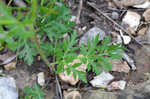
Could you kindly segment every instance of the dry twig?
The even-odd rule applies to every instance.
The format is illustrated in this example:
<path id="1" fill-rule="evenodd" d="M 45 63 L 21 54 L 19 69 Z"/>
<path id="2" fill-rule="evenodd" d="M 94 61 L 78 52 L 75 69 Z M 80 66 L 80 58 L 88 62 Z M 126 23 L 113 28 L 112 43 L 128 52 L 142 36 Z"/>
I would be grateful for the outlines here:
<path id="1" fill-rule="evenodd" d="M 60 83 L 59 83 L 57 75 L 55 75 L 56 81 L 56 93 L 57 97 L 60 97 L 60 99 L 63 99 L 62 91 L 61 90 Z"/>
<path id="2" fill-rule="evenodd" d="M 134 38 L 125 28 L 120 25 L 107 15 L 104 13 L 99 9 L 95 6 L 95 4 L 88 2 L 87 4 L 93 8 L 97 11 L 102 15 L 105 17 L 114 24 L 118 27 L 124 32 L 130 36 L 134 41 L 144 48 L 150 53 L 150 49 L 149 49 L 146 47 L 141 43 Z"/>
<path id="3" fill-rule="evenodd" d="M 77 26 L 80 22 L 80 16 L 83 4 L 83 0 L 80 0 L 80 4 L 79 5 L 77 17 L 76 22 Z"/>
<path id="4" fill-rule="evenodd" d="M 100 10 L 101 9 L 96 8 L 95 4 L 88 2 L 87 4 L 89 5 L 97 11 L 102 15 L 105 17 L 118 27 L 124 32 L 130 36 L 137 44 L 144 48 L 148 55 L 150 55 L 150 48 L 147 47 L 133 37 L 127 30 L 116 22 L 104 13 Z"/>

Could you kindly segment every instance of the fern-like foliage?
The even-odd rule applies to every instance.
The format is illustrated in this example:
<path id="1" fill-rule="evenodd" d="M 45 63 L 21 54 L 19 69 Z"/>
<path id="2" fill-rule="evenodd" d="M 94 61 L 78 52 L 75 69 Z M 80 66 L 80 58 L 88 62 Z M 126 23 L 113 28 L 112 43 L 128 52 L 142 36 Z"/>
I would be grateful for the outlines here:
<path id="1" fill-rule="evenodd" d="M 81 49 L 81 53 L 82 53 L 84 57 L 81 58 L 81 59 L 84 64 L 87 64 L 87 69 L 88 71 L 92 69 L 92 71 L 96 73 L 97 74 L 98 74 L 103 71 L 109 71 L 111 70 L 113 65 L 112 65 L 110 61 L 115 59 L 119 59 L 120 61 L 121 57 L 120 54 L 122 53 L 124 48 L 120 45 L 119 44 L 117 45 L 109 45 L 110 43 L 110 36 L 108 36 L 103 40 L 101 45 L 97 45 L 99 44 L 99 40 L 98 39 L 99 35 L 97 35 L 96 38 L 94 38 L 92 43 L 88 42 L 88 44 L 87 49 L 82 43 Z"/>
<path id="2" fill-rule="evenodd" d="M 78 76 L 82 81 L 86 82 L 85 72 L 83 72 L 76 69 L 80 66 L 81 66 L 82 62 L 80 63 L 74 63 L 73 65 L 69 65 L 69 63 L 73 62 L 74 60 L 78 58 L 78 54 L 75 51 L 79 50 L 79 47 L 74 45 L 78 44 L 77 43 L 77 39 L 76 41 L 77 34 L 75 32 L 70 36 L 72 37 L 69 37 L 62 42 L 62 44 L 57 46 L 55 50 L 56 59 L 56 63 L 58 63 L 57 73 L 66 72 L 67 72 L 68 76 L 72 71 L 73 73 L 74 78 L 76 78 Z M 64 67 L 65 66 L 67 67 Z"/>
<path id="3" fill-rule="evenodd" d="M 50 5 L 51 8 L 47 7 L 42 7 L 44 6 L 40 7 L 40 9 L 38 18 L 39 22 L 38 20 L 38 26 L 40 29 L 41 34 L 44 33 L 46 33 L 47 34 L 49 39 L 52 41 L 55 39 L 53 38 L 62 38 L 62 36 L 68 32 L 71 32 L 72 30 L 73 25 L 74 27 L 74 22 L 70 22 L 71 15 L 70 17 L 69 13 L 70 15 L 70 10 L 67 8 L 66 8 L 65 4 L 62 3 L 59 5 L 52 2 Z M 55 0 L 51 0 L 53 1 Z"/>
<path id="4" fill-rule="evenodd" d="M 45 94 L 43 90 L 36 84 L 35 83 L 33 87 L 29 86 L 24 88 L 25 95 L 24 99 L 45 99 L 44 96 Z"/>
<path id="5" fill-rule="evenodd" d="M 74 25 L 74 22 L 70 22 L 70 10 L 66 6 L 63 0 L 39 0 L 41 1 L 35 0 L 25 0 L 28 4 L 29 7 L 25 8 L 15 7 L 8 6 L 1 1 L 0 2 L 0 49 L 4 45 L 13 51 L 17 54 L 19 58 L 23 58 L 30 66 L 34 60 L 34 56 L 40 54 L 44 61 L 48 56 L 51 56 L 52 63 L 51 65 L 57 66 L 57 73 L 67 72 L 68 76 L 73 71 L 74 78 L 79 77 L 82 81 L 86 82 L 85 72 L 81 71 L 80 72 L 77 68 L 83 64 L 87 64 L 87 71 L 91 70 L 97 74 L 104 70 L 107 71 L 111 70 L 112 66 L 113 65 L 109 62 L 114 59 L 121 59 L 120 54 L 122 51 L 122 47 L 119 45 L 110 45 L 110 37 L 106 37 L 101 43 L 101 45 L 99 45 L 98 35 L 94 38 L 92 43 L 88 42 L 88 46 L 83 45 L 80 47 L 78 46 L 77 35 L 72 29 Z M 79 54 L 83 55 L 83 57 L 80 57 L 81 62 L 70 65 L 68 64 L 77 59 Z M 63 39 L 64 34 L 68 34 L 67 33 L 71 34 L 65 39 Z M 13 14 L 14 10 L 16 13 L 15 15 Z"/>
<path id="6" fill-rule="evenodd" d="M 69 10 L 64 3 L 59 1 L 60 5 L 56 4 L 55 1 L 56 0 L 53 0 L 50 2 L 46 0 L 42 0 L 39 6 L 39 8 L 37 11 L 37 4 L 36 0 L 31 0 L 33 1 L 27 0 L 26 0 L 31 7 L 32 8 L 18 8 L 17 11 L 17 16 L 14 17 L 12 13 L 13 11 L 13 7 L 7 7 L 1 0 L 0 3 L 0 15 L 1 13 L 0 20 L 0 36 L 1 34 L 0 40 L 0 44 L 2 47 L 5 42 L 7 48 L 12 49 L 10 50 L 15 51 L 18 53 L 18 57 L 21 58 L 23 58 L 30 66 L 33 62 L 34 58 L 38 53 L 33 42 L 33 35 L 38 32 L 37 36 L 40 41 L 40 44 L 41 48 L 46 56 L 49 56 L 53 47 L 51 43 L 53 43 L 55 39 L 63 38 L 62 37 L 63 35 L 67 33 L 72 31 L 72 28 L 74 23 L 69 21 L 70 19 L 70 15 L 69 17 L 70 12 Z M 50 41 L 51 42 L 43 41 L 45 40 L 40 40 L 44 35 L 47 35 Z M 26 11 L 25 15 L 22 14 L 24 10 Z M 33 27 L 35 28 L 30 28 Z M 5 28 L 6 30 L 3 29 Z"/>

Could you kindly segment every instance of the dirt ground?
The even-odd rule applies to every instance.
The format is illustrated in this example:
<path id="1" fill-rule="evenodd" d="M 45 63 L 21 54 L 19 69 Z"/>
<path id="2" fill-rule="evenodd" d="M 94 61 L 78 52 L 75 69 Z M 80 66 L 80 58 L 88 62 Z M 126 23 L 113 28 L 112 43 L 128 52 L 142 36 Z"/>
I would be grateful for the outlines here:
<path id="1" fill-rule="evenodd" d="M 89 2 L 96 4 L 95 8 L 96 7 L 102 11 L 102 12 L 107 14 L 110 17 L 112 17 L 112 13 L 116 11 L 120 16 L 117 20 L 113 20 L 119 24 L 121 24 L 121 20 L 123 15 L 124 15 L 125 11 L 124 9 L 113 9 L 109 8 L 108 3 L 106 0 L 82 0 L 84 1 L 81 12 L 80 19 L 80 24 L 78 25 L 78 29 L 80 29 L 80 34 L 84 34 L 87 31 L 92 27 L 96 26 L 100 28 L 105 31 L 106 34 L 110 34 L 114 31 L 116 31 L 117 26 L 100 13 L 90 6 L 88 3 Z M 46 76 L 45 78 L 46 80 L 46 85 L 45 92 L 48 93 L 46 97 L 48 97 L 45 99 L 51 99 L 55 97 L 55 99 L 59 99 L 57 96 L 58 91 L 57 90 L 55 77 L 54 75 L 52 76 L 45 64 L 41 61 L 37 60 L 35 60 L 32 67 L 26 66 L 28 65 L 21 60 L 20 59 L 17 63 L 16 69 L 11 70 L 9 71 L 5 71 L 5 75 L 10 75 L 14 77 L 16 81 L 16 84 L 19 89 L 23 89 L 26 86 L 32 85 L 37 81 L 36 77 L 38 72 L 44 72 Z M 144 73 L 150 73 L 150 55 L 146 52 L 144 48 L 143 48 L 134 41 L 132 41 L 129 45 L 125 45 L 126 49 L 126 51 L 130 57 L 131 56 L 135 61 L 136 67 L 137 67 L 137 71 L 130 71 L 129 73 L 117 72 L 112 72 L 110 73 L 116 77 L 115 81 L 116 80 L 120 80 L 125 79 L 127 80 L 127 88 L 129 88 L 138 84 L 146 82 L 150 78 Z M 82 82 L 81 81 L 76 84 L 78 85 L 73 86 L 67 83 L 65 83 L 59 79 L 62 91 L 65 91 L 69 89 L 71 90 L 74 89 L 79 91 L 82 93 L 84 93 L 89 90 L 95 90 L 98 88 L 93 88 L 89 82 L 86 84 Z M 80 0 L 67 0 L 68 6 L 71 10 L 72 16 L 76 16 L 78 12 L 78 8 L 79 6 Z M 89 73 L 87 76 L 89 81 L 90 80 L 94 77 L 94 75 Z M 21 91 L 20 90 L 20 95 L 23 95 Z M 150 46 L 146 44 L 146 46 L 150 48 Z M 135 10 L 137 9 L 132 9 Z"/>

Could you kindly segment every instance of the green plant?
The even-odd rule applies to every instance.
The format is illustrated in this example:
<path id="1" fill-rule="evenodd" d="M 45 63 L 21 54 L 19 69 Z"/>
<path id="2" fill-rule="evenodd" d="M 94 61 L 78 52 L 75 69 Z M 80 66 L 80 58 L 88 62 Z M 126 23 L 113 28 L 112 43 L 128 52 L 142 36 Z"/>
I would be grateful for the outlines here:
<path id="1" fill-rule="evenodd" d="M 24 88 L 24 90 L 25 94 L 24 99 L 44 99 L 44 96 L 45 94 L 41 88 L 36 84 L 35 83 L 33 87 L 29 86 Z"/>
<path id="2" fill-rule="evenodd" d="M 55 40 L 55 39 L 59 39 L 63 37 L 63 35 L 67 33 L 72 31 L 72 29 L 74 22 L 69 21 L 71 17 L 69 16 L 70 12 L 68 8 L 66 8 L 66 4 L 59 0 L 60 5 L 55 4 L 55 0 L 51 0 L 51 2 L 50 2 L 46 0 L 41 0 L 40 5 L 37 5 L 37 0 L 26 0 L 31 7 L 24 8 L 7 6 L 1 1 L 0 2 L 0 29 L 0 35 L 1 33 L 0 42 L 0 46 L 2 46 L 5 42 L 6 47 L 14 51 L 17 53 L 19 58 L 23 58 L 30 66 L 33 62 L 34 58 L 37 54 L 40 54 L 45 63 L 50 67 L 50 65 L 46 57 L 46 56 L 50 56 L 50 50 Z M 13 11 L 14 11 L 18 12 L 16 16 L 12 15 Z M 49 39 L 50 40 L 40 40 L 45 37 Z"/>
<path id="3" fill-rule="evenodd" d="M 121 56 L 119 55 L 123 52 L 124 46 L 123 48 L 120 44 L 116 45 L 110 45 L 110 36 L 108 36 L 103 40 L 101 45 L 98 45 L 99 41 L 99 39 L 98 41 L 99 35 L 97 35 L 95 39 L 94 38 L 92 43 L 88 42 L 88 45 L 86 49 L 83 44 L 81 48 L 81 53 L 82 53 L 84 57 L 81 58 L 82 62 L 86 64 L 87 64 L 87 69 L 88 71 L 92 69 L 92 71 L 96 73 L 97 74 L 98 74 L 103 71 L 108 71 L 112 70 L 112 66 L 111 61 L 112 60 L 116 59 L 121 60 Z"/>
<path id="4" fill-rule="evenodd" d="M 12 7 L 8 5 L 6 5 L 0 0 L 0 46 L 5 46 L 13 51 L 17 54 L 19 58 L 23 58 L 30 66 L 34 60 L 34 56 L 37 56 L 39 54 L 47 66 L 50 68 L 51 72 L 53 72 L 54 66 L 57 66 L 57 73 L 60 73 L 66 71 L 68 75 L 72 72 L 75 78 L 78 77 L 85 82 L 86 82 L 85 72 L 80 71 L 75 68 L 79 67 L 82 64 L 87 64 L 88 71 L 92 69 L 97 75 L 103 70 L 111 70 L 112 66 L 109 60 L 116 59 L 121 59 L 120 55 L 122 48 L 120 45 L 109 45 L 110 41 L 110 37 L 105 37 L 107 38 L 102 41 L 102 45 L 99 45 L 98 35 L 94 38 L 92 43 L 88 42 L 88 46 L 87 47 L 83 45 L 80 47 L 76 46 L 78 42 L 77 40 L 77 36 L 76 32 L 72 30 L 73 25 L 74 27 L 74 22 L 70 22 L 70 12 L 65 3 L 61 0 L 51 0 L 51 2 L 48 0 L 25 0 L 28 4 L 27 8 L 16 7 Z M 84 56 L 80 58 L 81 62 L 73 65 L 69 65 L 73 60 L 77 58 L 80 53 Z M 65 39 L 63 39 L 63 36 L 68 33 L 68 37 Z M 51 58 L 51 64 L 47 58 L 49 55 Z M 13 13 L 14 11 L 16 14 L 15 16 Z M 68 66 L 65 69 L 64 66 Z M 78 53 L 75 51 L 79 51 Z"/>

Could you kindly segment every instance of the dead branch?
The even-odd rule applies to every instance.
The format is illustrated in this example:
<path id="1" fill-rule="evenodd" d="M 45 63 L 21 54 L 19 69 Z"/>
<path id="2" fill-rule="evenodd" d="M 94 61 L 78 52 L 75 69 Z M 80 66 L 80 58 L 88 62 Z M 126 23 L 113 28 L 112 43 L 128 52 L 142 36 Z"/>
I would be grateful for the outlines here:
<path id="1" fill-rule="evenodd" d="M 77 17 L 76 22 L 77 26 L 80 22 L 80 17 L 83 4 L 83 0 L 80 0 L 80 4 L 79 5 Z"/>
<path id="2" fill-rule="evenodd" d="M 135 39 L 127 30 L 116 22 L 107 15 L 101 11 L 101 10 L 96 7 L 94 3 L 87 2 L 87 4 L 93 8 L 97 11 L 102 15 L 105 17 L 119 28 L 124 32 L 130 36 L 134 41 L 142 47 L 150 54 L 150 49 L 148 48 L 144 45 Z"/>

